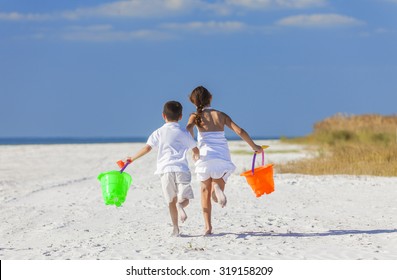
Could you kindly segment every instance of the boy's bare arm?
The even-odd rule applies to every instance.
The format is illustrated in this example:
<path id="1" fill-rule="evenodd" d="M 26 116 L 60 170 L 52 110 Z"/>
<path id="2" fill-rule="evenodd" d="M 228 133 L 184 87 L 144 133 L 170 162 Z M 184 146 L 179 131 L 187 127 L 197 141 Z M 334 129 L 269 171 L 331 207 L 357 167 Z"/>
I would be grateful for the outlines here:
<path id="1" fill-rule="evenodd" d="M 146 144 L 144 147 L 133 156 L 131 157 L 127 157 L 127 161 L 133 162 L 134 161 L 150 152 L 152 149 L 152 147 L 151 146 Z"/>

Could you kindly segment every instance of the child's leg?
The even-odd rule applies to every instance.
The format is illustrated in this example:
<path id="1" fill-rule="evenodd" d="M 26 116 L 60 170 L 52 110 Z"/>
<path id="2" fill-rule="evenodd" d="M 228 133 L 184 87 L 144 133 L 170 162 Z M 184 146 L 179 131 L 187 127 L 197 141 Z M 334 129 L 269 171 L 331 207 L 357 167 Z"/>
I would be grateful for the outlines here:
<path id="1" fill-rule="evenodd" d="M 212 179 L 212 190 L 216 197 L 218 202 L 221 206 L 222 208 L 226 206 L 227 200 L 225 195 L 223 191 L 224 191 L 225 185 L 225 181 L 221 178 L 219 179 Z"/>
<path id="2" fill-rule="evenodd" d="M 189 200 L 187 199 L 186 199 L 181 202 L 176 202 L 176 207 L 178 211 L 180 218 L 180 219 L 182 223 L 186 221 L 187 217 L 187 215 L 183 208 L 184 208 L 189 204 Z"/>
<path id="3" fill-rule="evenodd" d="M 184 209 L 189 203 L 189 199 L 193 199 L 194 197 L 193 191 L 191 185 L 191 176 L 190 172 L 175 172 L 176 181 L 177 199 L 176 207 L 177 207 L 181 222 L 186 222 L 184 221 L 188 218 Z"/>
<path id="4" fill-rule="evenodd" d="M 178 213 L 176 205 L 177 203 L 177 198 L 175 197 L 172 202 L 169 203 L 169 210 L 173 226 L 173 231 L 172 236 L 178 236 L 179 234 L 178 217 Z"/>
<path id="5" fill-rule="evenodd" d="M 182 206 L 180 207 L 183 207 L 184 208 L 188 206 L 189 204 L 189 199 L 186 199 L 181 202 L 178 203 Z"/>
<path id="6" fill-rule="evenodd" d="M 205 181 L 201 181 L 201 202 L 203 214 L 205 225 L 205 230 L 204 234 L 207 235 L 212 233 L 211 216 L 212 205 L 211 204 L 211 185 L 212 179 L 210 178 Z"/>
<path id="7" fill-rule="evenodd" d="M 215 193 L 214 188 L 212 188 L 211 193 L 212 200 L 216 203 L 218 203 L 218 200 Z"/>

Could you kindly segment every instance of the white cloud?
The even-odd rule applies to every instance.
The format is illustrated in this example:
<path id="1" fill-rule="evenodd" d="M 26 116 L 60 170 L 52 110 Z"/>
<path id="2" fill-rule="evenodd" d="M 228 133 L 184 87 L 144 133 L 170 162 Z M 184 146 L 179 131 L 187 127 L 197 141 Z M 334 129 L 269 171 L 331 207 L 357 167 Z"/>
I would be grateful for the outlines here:
<path id="1" fill-rule="evenodd" d="M 380 34 L 390 33 L 389 32 L 389 30 L 384 28 L 377 28 L 375 31 L 375 33 Z"/>
<path id="2" fill-rule="evenodd" d="M 235 13 L 247 12 L 252 11 L 276 9 L 296 9 L 309 8 L 314 7 L 323 6 L 327 4 L 327 0 L 224 0 L 220 1 L 217 1 L 211 4 L 203 5 L 199 6 L 203 9 L 210 10 L 218 14 L 223 15 L 229 15 Z"/>
<path id="3" fill-rule="evenodd" d="M 274 0 L 225 0 L 225 5 L 236 6 L 238 6 L 252 9 L 261 8 L 267 8 L 271 6 L 274 2 Z"/>
<path id="4" fill-rule="evenodd" d="M 364 37 L 379 36 L 391 34 L 394 34 L 395 32 L 393 30 L 384 28 L 377 28 L 371 31 L 370 30 L 361 32 L 360 35 L 360 36 Z"/>
<path id="5" fill-rule="evenodd" d="M 272 7 L 293 8 L 304 8 L 324 5 L 328 1 L 324 0 L 225 0 L 225 5 L 231 5 L 243 7 L 252 9 L 256 9 L 260 8 L 264 9 Z"/>
<path id="6" fill-rule="evenodd" d="M 284 26 L 307 27 L 326 27 L 347 26 L 352 26 L 361 25 L 365 23 L 361 21 L 352 17 L 336 14 L 314 14 L 312 15 L 298 15 L 284 18 L 276 22 L 277 25 Z"/>
<path id="7" fill-rule="evenodd" d="M 90 18 L 131 18 L 170 17 L 180 15 L 186 15 L 194 13 L 214 13 L 220 15 L 278 8 L 289 9 L 300 9 L 320 6 L 328 4 L 326 0 L 217 0 L 213 1 L 197 0 L 123 0 L 100 5 L 93 7 L 79 8 L 74 10 L 47 14 L 0 13 L 0 20 L 15 21 L 38 21 L 62 19 L 75 20 Z M 140 39 L 162 40 L 171 38 L 182 32 L 192 32 L 204 34 L 235 33 L 239 32 L 266 33 L 273 32 L 274 28 L 278 26 L 319 27 L 356 25 L 364 23 L 354 18 L 336 14 L 315 14 L 311 15 L 298 15 L 284 18 L 278 21 L 272 26 L 255 26 L 246 24 L 240 21 L 219 21 L 215 20 L 205 21 L 192 21 L 184 23 L 166 23 L 155 26 L 149 26 L 139 30 L 117 30 L 109 24 L 86 26 L 73 26 L 59 30 L 57 35 L 50 35 L 67 40 L 90 41 L 124 41 Z M 46 37 L 44 32 L 37 33 L 37 38 L 41 39 Z"/>
<path id="8" fill-rule="evenodd" d="M 0 20 L 11 21 L 23 21 L 21 20 L 28 21 L 39 21 L 51 19 L 52 16 L 47 14 L 34 14 L 28 13 L 30 14 L 24 14 L 16 12 L 13 12 L 9 13 L 0 13 Z"/>
<path id="9" fill-rule="evenodd" d="M 250 10 L 276 8 L 307 8 L 319 6 L 326 4 L 327 0 L 218 0 L 213 2 L 209 2 L 204 0 L 122 0 L 108 3 L 92 7 L 78 8 L 74 10 L 44 14 L 24 14 L 16 12 L 8 13 L 0 13 L 0 20 L 17 21 L 45 20 L 54 19 L 63 19 L 74 20 L 91 17 L 139 18 L 160 17 L 168 17 L 178 15 L 183 15 L 195 12 L 212 12 L 220 15 L 238 13 L 244 10 Z"/>
<path id="10" fill-rule="evenodd" d="M 281 7 L 296 8 L 308 8 L 312 7 L 323 6 L 327 4 L 327 1 L 325 0 L 275 0 L 276 4 Z"/>
<path id="11" fill-rule="evenodd" d="M 144 29 L 138 30 L 127 31 L 123 30 L 116 30 L 110 25 L 95 25 L 91 26 L 72 26 L 67 28 L 59 34 L 60 38 L 64 40 L 71 41 L 101 42 L 112 41 L 121 41 L 144 40 L 164 40 L 168 39 L 172 37 L 171 35 L 161 31 Z"/>
<path id="12" fill-rule="evenodd" d="M 73 11 L 63 12 L 62 17 L 70 19 L 76 19 L 84 17 L 135 17 L 142 18 L 149 17 L 168 16 L 176 14 L 184 13 L 191 10 L 200 5 L 201 1 L 199 0 L 130 0 L 126 1 L 118 1 L 89 8 L 81 8 Z"/>
<path id="13" fill-rule="evenodd" d="M 162 28 L 170 30 L 178 30 L 195 32 L 206 33 L 226 33 L 239 32 L 243 30 L 247 27 L 244 23 L 236 21 L 231 21 L 219 22 L 213 21 L 205 22 L 201 22 L 195 21 L 197 22 L 179 23 L 169 23 L 161 25 Z"/>
<path id="14" fill-rule="evenodd" d="M 151 17 L 170 16 L 178 14 L 184 14 L 195 9 L 204 9 L 209 4 L 202 0 L 124 0 L 122 1 L 117 1 L 92 7 L 78 8 L 74 10 L 59 12 L 55 12 L 48 14 L 25 14 L 16 12 L 4 13 L 0 13 L 0 20 L 13 21 L 27 21 L 38 20 L 61 19 L 75 20 L 77 19 L 91 17 L 135 17 L 140 18 Z"/>
<path id="15" fill-rule="evenodd" d="M 105 32 L 113 30 L 113 26 L 109 24 L 102 24 L 104 25 L 99 25 L 81 26 L 72 26 L 66 27 L 66 30 L 70 31 L 79 32 L 83 31 L 84 32 Z"/>
<path id="16" fill-rule="evenodd" d="M 59 32 L 56 36 L 60 37 L 62 40 L 75 41 L 100 42 L 113 41 L 153 40 L 166 40 L 177 37 L 180 31 L 185 32 L 207 34 L 232 33 L 241 31 L 248 27 L 244 23 L 238 22 L 220 22 L 210 21 L 208 22 L 169 23 L 160 25 L 151 29 L 147 29 L 131 30 L 127 31 L 123 30 L 117 30 L 111 25 L 74 26 L 70 26 Z M 43 35 L 39 34 L 36 39 L 44 39 Z"/>

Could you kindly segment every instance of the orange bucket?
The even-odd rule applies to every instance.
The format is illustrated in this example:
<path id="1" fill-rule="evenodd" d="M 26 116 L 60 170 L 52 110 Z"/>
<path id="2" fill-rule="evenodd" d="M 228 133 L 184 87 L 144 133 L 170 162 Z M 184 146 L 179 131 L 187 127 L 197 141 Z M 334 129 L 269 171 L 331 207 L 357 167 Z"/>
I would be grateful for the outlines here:
<path id="1" fill-rule="evenodd" d="M 262 166 L 256 167 L 255 166 L 256 152 L 253 157 L 252 169 L 247 171 L 240 174 L 240 176 L 244 176 L 246 178 L 247 182 L 251 187 L 256 196 L 259 197 L 266 193 L 267 194 L 271 194 L 274 190 L 273 166 L 273 164 L 264 165 L 264 153 L 262 150 Z"/>

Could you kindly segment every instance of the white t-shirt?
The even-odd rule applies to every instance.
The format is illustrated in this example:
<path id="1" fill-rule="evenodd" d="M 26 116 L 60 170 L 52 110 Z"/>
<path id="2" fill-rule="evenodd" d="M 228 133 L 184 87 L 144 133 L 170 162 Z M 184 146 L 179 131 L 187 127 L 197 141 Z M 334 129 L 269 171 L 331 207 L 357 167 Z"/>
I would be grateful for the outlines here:
<path id="1" fill-rule="evenodd" d="M 189 149 L 196 147 L 196 142 L 188 131 L 180 127 L 179 123 L 175 122 L 168 122 L 152 133 L 148 139 L 146 144 L 150 145 L 153 148 L 158 148 L 157 163 L 157 168 L 155 174 L 160 174 L 168 172 L 190 172 L 186 154 Z"/>

